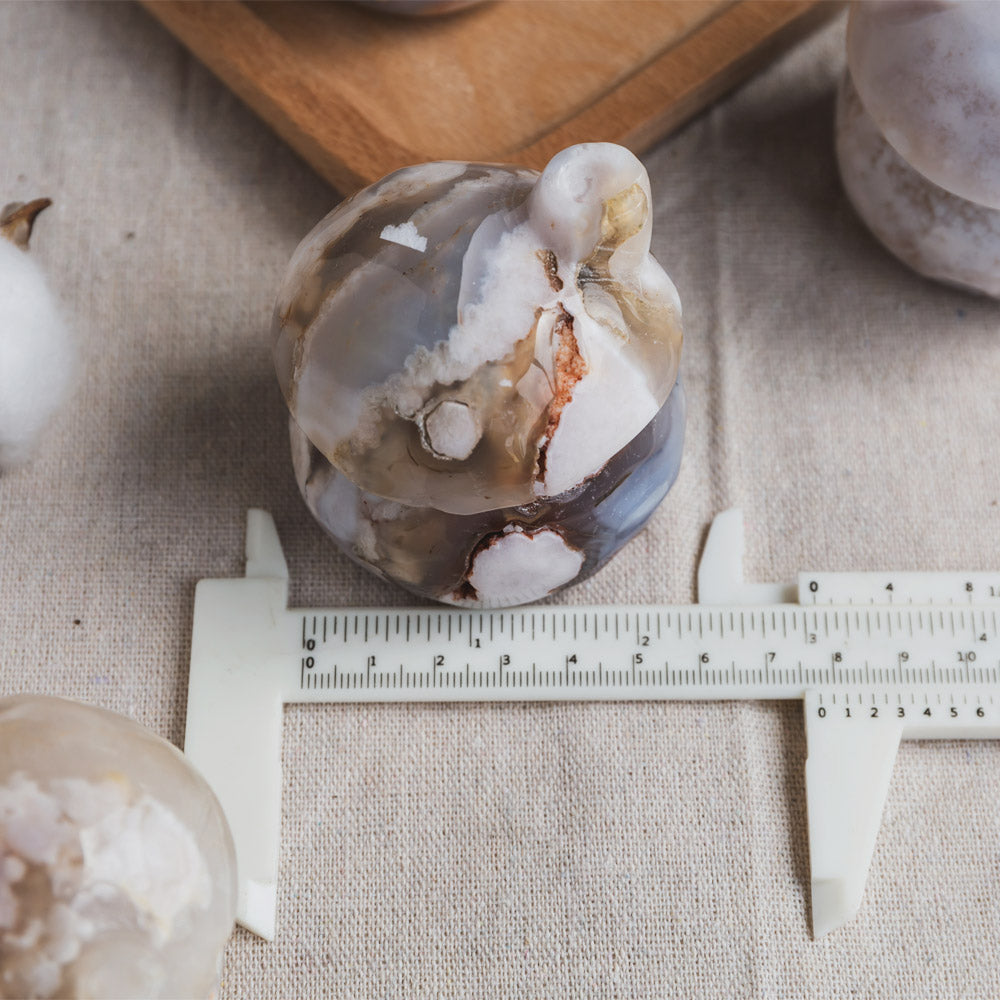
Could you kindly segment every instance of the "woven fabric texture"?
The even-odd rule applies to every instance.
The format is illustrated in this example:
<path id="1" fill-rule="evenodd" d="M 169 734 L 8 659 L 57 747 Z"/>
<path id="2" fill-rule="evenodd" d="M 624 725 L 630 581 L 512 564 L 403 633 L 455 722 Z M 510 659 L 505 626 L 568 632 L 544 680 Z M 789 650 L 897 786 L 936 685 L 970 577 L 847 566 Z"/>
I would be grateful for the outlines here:
<path id="1" fill-rule="evenodd" d="M 283 817 L 277 940 L 269 944 L 238 928 L 226 954 L 220 997 L 481 1000 L 845 997 L 990 999 L 1000 995 L 1000 745 L 989 742 L 903 743 L 862 907 L 855 921 L 818 942 L 810 937 L 802 707 L 796 702 L 583 705 L 290 707 L 285 711 Z M 139 7 L 114 4 L 0 4 L 0 202 L 51 196 L 32 243 L 82 343 L 83 375 L 30 465 L 0 476 L 0 691 L 66 694 L 127 714 L 181 745 L 195 581 L 241 574 L 246 508 L 273 512 L 291 570 L 291 606 L 403 606 L 413 601 L 341 557 L 303 507 L 291 474 L 285 412 L 271 367 L 268 331 L 275 290 L 295 244 L 339 197 Z M 748 580 L 791 580 L 799 569 L 1000 569 L 1000 306 L 920 279 L 885 252 L 853 214 L 838 180 L 832 141 L 835 86 L 843 69 L 843 19 L 835 22 L 645 156 L 655 197 L 654 251 L 679 286 L 684 305 L 688 433 L 680 479 L 647 528 L 599 575 L 559 597 L 561 604 L 693 602 L 697 560 L 713 514 L 738 504 L 746 514 Z"/>

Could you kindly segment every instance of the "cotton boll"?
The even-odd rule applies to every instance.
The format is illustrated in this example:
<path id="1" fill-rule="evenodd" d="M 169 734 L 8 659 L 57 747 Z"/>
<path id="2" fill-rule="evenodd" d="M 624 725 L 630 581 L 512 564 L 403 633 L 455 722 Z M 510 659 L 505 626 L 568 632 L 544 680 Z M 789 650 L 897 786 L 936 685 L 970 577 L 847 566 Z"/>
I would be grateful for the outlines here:
<path id="1" fill-rule="evenodd" d="M 33 218 L 48 202 L 39 202 L 19 209 L 11 207 L 0 213 L 0 251 L 0 467 L 19 465 L 30 456 L 39 434 L 67 396 L 76 370 L 76 354 L 71 336 L 36 261 L 26 251 Z"/>

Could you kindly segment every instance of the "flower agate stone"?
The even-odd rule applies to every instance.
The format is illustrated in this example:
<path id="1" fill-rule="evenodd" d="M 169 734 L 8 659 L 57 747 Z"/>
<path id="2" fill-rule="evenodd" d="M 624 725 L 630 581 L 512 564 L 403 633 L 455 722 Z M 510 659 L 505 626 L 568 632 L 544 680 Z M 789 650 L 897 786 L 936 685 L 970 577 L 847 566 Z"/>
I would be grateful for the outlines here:
<path id="1" fill-rule="evenodd" d="M 888 248 L 917 271 L 930 277 L 1000 297 L 1000 59 L 1000 4 L 896 1 L 854 3 L 848 24 L 847 51 L 848 70 L 838 98 L 837 151 L 844 187 L 861 217 Z"/>
<path id="2" fill-rule="evenodd" d="M 421 595 L 456 605 L 494 607 L 534 601 L 594 572 L 642 527 L 678 475 L 684 424 L 684 398 L 677 376 L 681 344 L 680 303 L 672 281 L 650 254 L 651 206 L 647 172 L 630 152 L 612 144 L 584 144 L 560 152 L 542 172 L 503 166 L 443 162 L 399 170 L 340 205 L 307 236 L 294 255 L 277 301 L 274 324 L 276 369 L 291 415 L 293 461 L 300 489 L 317 520 L 352 558 Z"/>
<path id="3" fill-rule="evenodd" d="M 208 786 L 173 746 L 135 723 L 112 713 L 59 698 L 20 696 L 0 700 L 0 998 L 204 998 L 215 994 L 223 948 L 233 928 L 236 900 L 234 848 L 222 810 Z"/>

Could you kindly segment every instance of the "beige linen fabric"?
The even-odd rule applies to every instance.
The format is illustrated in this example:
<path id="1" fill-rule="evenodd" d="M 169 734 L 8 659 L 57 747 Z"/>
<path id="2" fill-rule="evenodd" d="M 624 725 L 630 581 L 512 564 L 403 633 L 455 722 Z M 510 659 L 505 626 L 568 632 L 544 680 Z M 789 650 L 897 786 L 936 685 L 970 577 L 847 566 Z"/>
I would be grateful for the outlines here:
<path id="1" fill-rule="evenodd" d="M 817 943 L 810 939 L 801 706 L 796 703 L 301 707 L 286 710 L 284 806 L 277 941 L 268 944 L 238 929 L 226 954 L 221 998 L 321 997 L 402 1000 L 739 997 L 991 998 L 1000 995 L 1000 746 L 988 742 L 903 744 L 863 904 L 856 921 Z M 34 246 L 81 338 L 85 365 L 78 390 L 27 468 L 0 476 L 0 694 L 29 691 L 69 695 L 123 712 L 181 744 L 194 584 L 200 577 L 241 574 L 245 508 L 257 504 L 274 513 L 289 562 L 293 606 L 404 605 L 411 599 L 349 564 L 310 519 L 291 479 L 284 409 L 271 371 L 267 333 L 273 294 L 293 246 L 338 197 L 141 9 L 120 4 L 0 4 L 0 202 L 48 194 L 56 203 L 39 221 Z M 697 558 L 712 514 L 734 504 L 746 511 L 748 579 L 788 580 L 800 569 L 1000 569 L 1000 305 L 923 281 L 883 252 L 852 213 L 838 182 L 832 148 L 833 93 L 843 64 L 840 20 L 646 156 L 655 198 L 654 250 L 682 291 L 686 332 L 683 373 L 690 403 L 686 454 L 679 481 L 647 529 L 603 573 L 559 598 L 561 603 L 692 602 Z"/>

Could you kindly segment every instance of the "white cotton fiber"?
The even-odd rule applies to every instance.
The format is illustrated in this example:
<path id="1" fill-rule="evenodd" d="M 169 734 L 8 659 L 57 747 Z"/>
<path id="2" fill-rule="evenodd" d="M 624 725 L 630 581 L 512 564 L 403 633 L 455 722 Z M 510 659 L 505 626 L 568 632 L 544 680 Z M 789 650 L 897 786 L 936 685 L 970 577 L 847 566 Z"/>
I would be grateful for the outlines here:
<path id="1" fill-rule="evenodd" d="M 76 353 L 69 331 L 58 310 L 39 267 L 29 253 L 0 237 L 0 467 L 20 464 L 29 457 L 38 435 L 68 394 L 76 367 Z"/>

